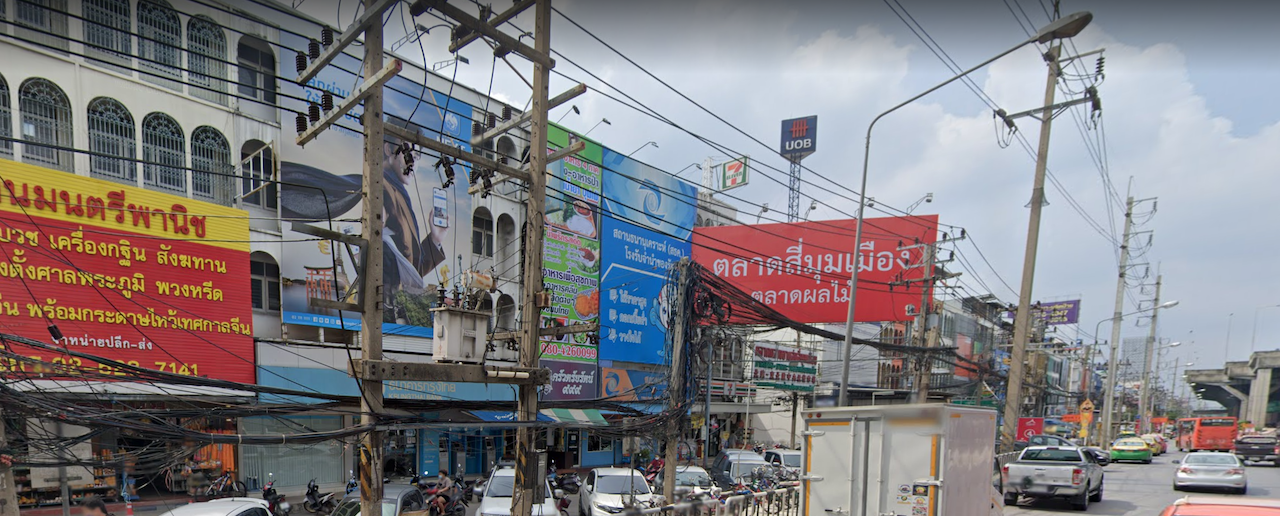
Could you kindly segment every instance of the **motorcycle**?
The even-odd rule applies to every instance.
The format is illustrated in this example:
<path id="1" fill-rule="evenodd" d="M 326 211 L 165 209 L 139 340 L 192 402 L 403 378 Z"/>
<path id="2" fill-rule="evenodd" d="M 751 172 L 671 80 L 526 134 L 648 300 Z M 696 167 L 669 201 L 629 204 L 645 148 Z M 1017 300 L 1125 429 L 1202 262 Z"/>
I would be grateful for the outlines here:
<path id="1" fill-rule="evenodd" d="M 269 480 L 264 486 L 262 490 L 263 499 L 267 501 L 269 511 L 272 516 L 287 516 L 291 511 L 291 505 L 285 500 L 285 496 L 277 493 L 274 487 L 274 474 L 269 472 Z"/>
<path id="2" fill-rule="evenodd" d="M 652 484 L 659 472 L 663 470 L 665 464 L 665 460 L 654 458 L 645 469 L 643 475 L 646 482 Z"/>
<path id="3" fill-rule="evenodd" d="M 355 474 L 352 469 L 350 472 L 350 477 L 346 484 L 345 490 L 345 494 L 350 494 L 355 491 L 359 489 L 359 483 Z"/>
<path id="4" fill-rule="evenodd" d="M 312 478 L 308 484 L 303 507 L 309 513 L 329 514 L 336 508 L 337 504 L 335 497 L 335 493 L 330 493 L 320 494 L 315 478 Z"/>
<path id="5" fill-rule="evenodd" d="M 569 494 L 577 494 L 580 490 L 581 484 L 581 480 L 579 476 L 576 472 L 569 472 L 553 477 L 553 489 L 560 489 Z"/>

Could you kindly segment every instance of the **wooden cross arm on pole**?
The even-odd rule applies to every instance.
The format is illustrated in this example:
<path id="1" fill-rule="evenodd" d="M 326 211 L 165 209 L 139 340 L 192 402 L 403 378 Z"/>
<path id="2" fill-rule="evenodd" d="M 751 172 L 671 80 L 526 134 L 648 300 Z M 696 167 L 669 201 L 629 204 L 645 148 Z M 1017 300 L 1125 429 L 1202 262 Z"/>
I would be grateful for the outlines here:
<path id="1" fill-rule="evenodd" d="M 500 31 L 493 26 L 472 16 L 461 9 L 451 5 L 445 0 L 419 0 L 412 4 L 410 12 L 414 16 L 418 16 L 430 9 L 435 9 L 445 16 L 452 19 L 482 35 L 497 41 L 500 46 L 510 49 L 532 61 L 549 69 L 555 67 L 555 61 L 546 53 L 540 52 L 520 42 L 516 39 Z"/>

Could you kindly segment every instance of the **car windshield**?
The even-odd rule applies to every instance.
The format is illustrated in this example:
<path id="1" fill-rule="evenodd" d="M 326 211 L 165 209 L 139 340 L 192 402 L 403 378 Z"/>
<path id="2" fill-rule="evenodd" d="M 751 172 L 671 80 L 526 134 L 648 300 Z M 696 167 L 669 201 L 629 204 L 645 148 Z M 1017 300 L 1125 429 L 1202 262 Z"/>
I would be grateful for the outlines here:
<path id="1" fill-rule="evenodd" d="M 685 486 L 706 487 L 710 487 L 712 483 L 712 479 L 703 471 L 678 472 L 677 479 L 677 485 Z"/>
<path id="2" fill-rule="evenodd" d="M 361 512 L 360 500 L 357 498 L 345 500 L 333 511 L 332 516 L 359 516 Z M 398 505 L 396 500 L 384 499 L 382 502 L 382 511 L 384 516 L 393 516 L 397 514 L 398 510 Z"/>
<path id="3" fill-rule="evenodd" d="M 1232 426 L 1235 424 L 1235 420 L 1231 419 L 1202 419 L 1200 422 L 1201 426 Z"/>
<path id="4" fill-rule="evenodd" d="M 1046 461 L 1073 462 L 1081 462 L 1081 455 L 1076 450 L 1064 449 L 1032 449 L 1024 452 L 1021 460 Z"/>
<path id="5" fill-rule="evenodd" d="M 781 457 L 784 465 L 788 467 L 801 467 L 801 456 L 798 454 L 782 454 Z"/>
<path id="6" fill-rule="evenodd" d="M 648 494 L 651 492 L 647 483 L 644 478 L 637 474 L 630 475 L 618 475 L 598 476 L 597 483 L 595 489 L 597 493 L 612 494 Z"/>
<path id="7" fill-rule="evenodd" d="M 1144 447 L 1147 445 L 1144 441 L 1137 439 L 1125 439 L 1116 442 L 1114 446 L 1127 447 Z"/>
<path id="8" fill-rule="evenodd" d="M 1185 457 L 1184 464 L 1197 465 L 1226 465 L 1233 466 L 1238 464 L 1235 457 L 1227 455 L 1190 454 Z"/>
<path id="9" fill-rule="evenodd" d="M 486 484 L 486 490 L 484 496 L 487 498 L 513 498 L 515 476 L 493 476 Z M 545 497 L 552 497 L 548 487 L 548 491 Z M 343 515 L 333 515 L 337 516 Z"/>
<path id="10" fill-rule="evenodd" d="M 731 478 L 735 479 L 749 475 L 757 468 L 763 466 L 768 466 L 768 464 L 762 461 L 752 461 L 748 462 L 737 462 L 733 464 L 730 474 Z"/>

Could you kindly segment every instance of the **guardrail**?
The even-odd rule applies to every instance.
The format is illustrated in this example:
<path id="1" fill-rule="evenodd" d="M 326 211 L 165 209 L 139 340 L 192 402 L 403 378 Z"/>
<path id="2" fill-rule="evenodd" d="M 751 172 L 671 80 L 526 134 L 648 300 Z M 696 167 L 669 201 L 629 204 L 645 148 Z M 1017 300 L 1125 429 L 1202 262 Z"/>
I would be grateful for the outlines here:
<path id="1" fill-rule="evenodd" d="M 722 501 L 714 498 L 695 502 L 687 502 L 650 508 L 628 510 L 623 512 L 623 516 L 635 516 L 639 515 L 652 516 L 800 516 L 800 489 L 795 486 L 779 489 L 732 496 Z"/>

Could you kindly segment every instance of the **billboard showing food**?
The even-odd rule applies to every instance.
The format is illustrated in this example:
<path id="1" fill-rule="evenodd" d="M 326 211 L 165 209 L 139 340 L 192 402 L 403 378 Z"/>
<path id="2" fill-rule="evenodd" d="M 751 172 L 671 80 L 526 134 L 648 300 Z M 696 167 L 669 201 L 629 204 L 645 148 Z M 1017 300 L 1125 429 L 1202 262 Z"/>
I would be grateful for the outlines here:
<path id="1" fill-rule="evenodd" d="M 543 288 L 552 294 L 551 306 L 543 311 L 542 323 L 544 327 L 566 326 L 597 321 L 600 309 L 599 277 L 601 262 L 600 236 L 601 232 L 600 207 L 602 147 L 594 142 L 585 139 L 586 146 L 583 151 L 548 165 L 543 256 Z M 542 338 L 542 358 L 548 360 L 588 363 L 594 368 L 599 352 L 592 333 L 578 333 L 563 336 Z M 580 138 L 576 135 L 553 125 L 548 134 L 549 147 L 556 148 L 568 146 Z"/>
<path id="2" fill-rule="evenodd" d="M 249 223 L 245 211 L 0 159 L 0 312 L 5 320 L 0 330 L 45 342 L 52 340 L 48 326 L 53 323 L 64 337 L 56 344 L 69 350 L 165 372 L 250 383 L 255 381 L 249 265 Z M 128 374 L 113 366 L 78 357 L 9 344 L 11 350 L 21 355 L 126 379 Z M 23 373 L 59 376 L 62 371 L 40 370 L 39 366 L 5 361 L 0 366 L 9 374 Z"/>
<path id="3" fill-rule="evenodd" d="M 850 295 L 848 283 L 855 264 L 853 249 L 856 220 L 841 220 L 695 228 L 693 239 L 693 256 L 695 261 L 790 319 L 806 323 L 846 322 Z M 899 249 L 918 243 L 934 243 L 937 237 L 937 216 L 907 216 L 867 219 L 864 225 L 863 240 L 856 258 L 859 276 L 856 322 L 903 321 L 911 319 L 907 306 L 918 306 L 921 298 L 920 283 L 900 283 L 927 276 L 926 267 L 919 266 L 922 249 Z M 900 286 L 890 287 L 890 282 L 899 282 Z"/>
<path id="4" fill-rule="evenodd" d="M 438 154 L 417 148 L 410 159 L 393 137 L 383 145 L 384 208 L 386 227 L 383 239 L 384 333 L 428 337 L 432 334 L 431 308 L 439 286 L 452 289 L 471 239 L 472 197 L 467 193 L 469 164 L 453 164 L 451 181 L 446 167 L 437 167 Z M 281 217 L 306 222 L 333 230 L 356 235 L 361 233 L 363 138 L 359 133 L 335 126 L 301 149 L 288 137 L 281 149 Z M 355 330 L 360 327 L 359 313 L 328 310 L 309 305 L 308 298 L 355 301 L 359 250 L 294 232 L 285 227 L 286 250 L 281 275 L 295 280 L 284 286 L 282 317 L 286 323 Z M 394 77 L 384 87 L 384 117 L 392 124 L 403 126 L 409 121 L 426 136 L 468 151 L 473 107 L 403 77 Z M 346 70 L 360 70 L 360 62 L 350 55 L 342 55 L 304 88 L 286 80 L 281 82 L 284 93 L 318 102 L 324 90 L 345 97 L 357 78 Z M 282 119 L 292 121 L 296 112 L 306 112 L 305 103 L 282 95 Z M 308 41 L 282 33 L 282 44 L 303 49 Z M 359 128 L 360 107 L 339 123 L 350 128 Z M 292 70 L 282 66 L 283 75 L 295 75 Z"/>
<path id="5" fill-rule="evenodd" d="M 689 238 L 696 221 L 697 189 L 683 180 L 606 148 L 604 152 L 603 194 L 604 199 L 602 245 L 605 250 L 600 278 L 601 302 L 600 359 L 663 365 L 670 359 L 666 356 L 668 314 L 667 277 L 671 265 L 691 254 Z"/>

